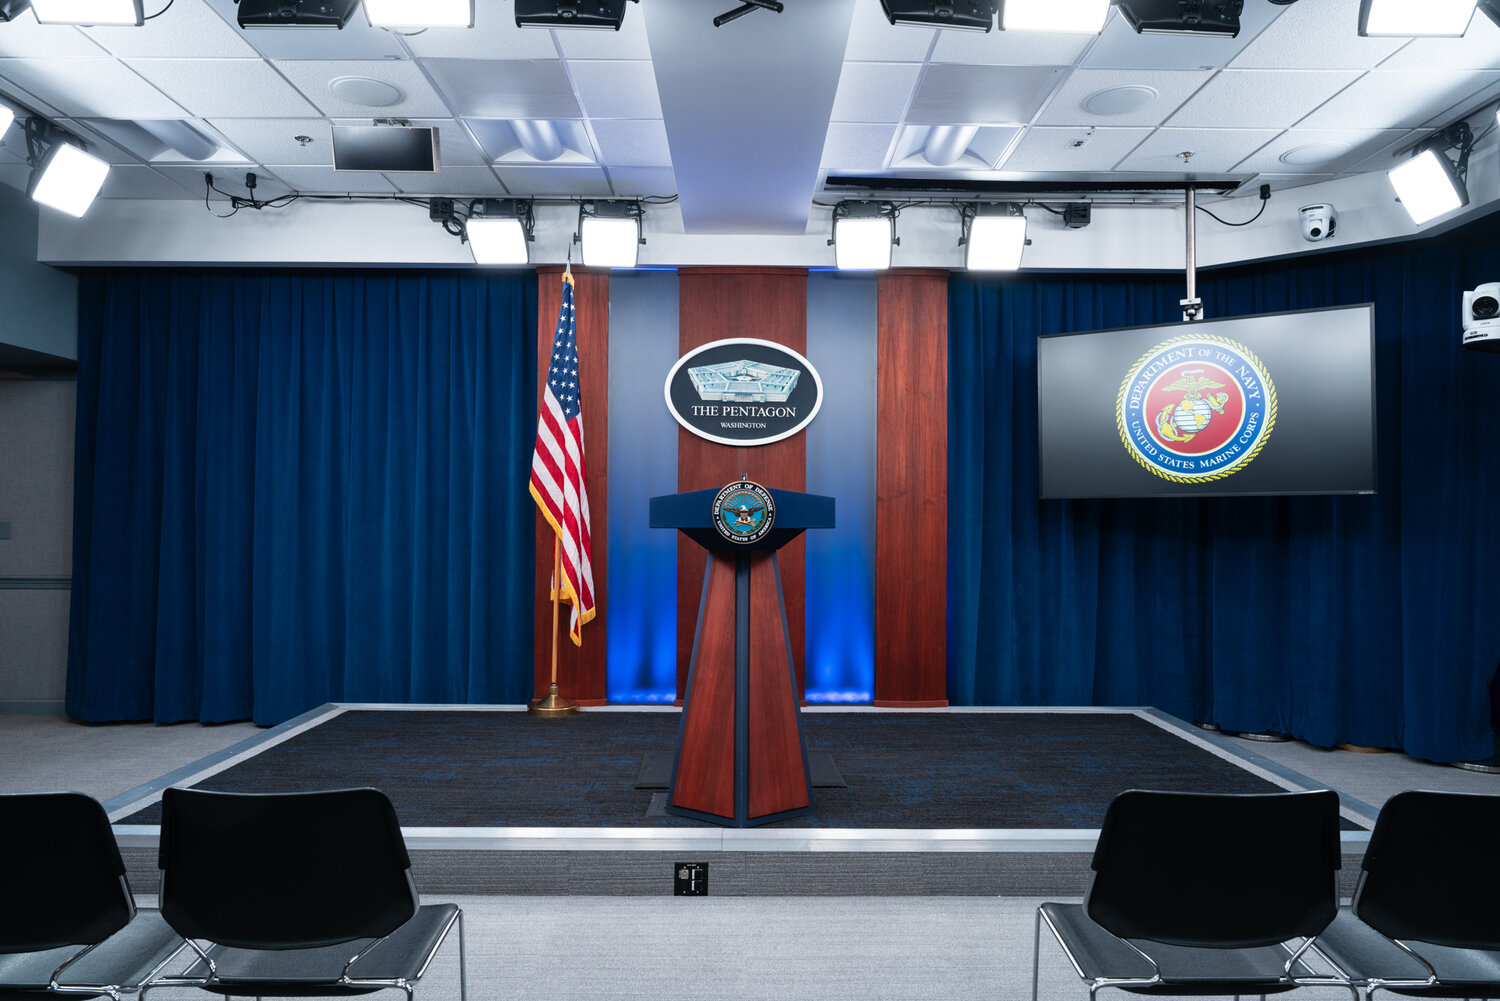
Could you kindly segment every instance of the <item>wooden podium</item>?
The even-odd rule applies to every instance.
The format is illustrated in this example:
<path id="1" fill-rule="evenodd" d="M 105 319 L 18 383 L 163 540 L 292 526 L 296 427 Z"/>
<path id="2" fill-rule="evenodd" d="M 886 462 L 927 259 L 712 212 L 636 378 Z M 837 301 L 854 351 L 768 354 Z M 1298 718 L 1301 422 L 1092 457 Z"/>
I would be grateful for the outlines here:
<path id="1" fill-rule="evenodd" d="M 776 551 L 809 528 L 831 528 L 834 524 L 834 498 L 779 490 L 767 490 L 774 502 L 774 522 L 763 538 L 747 543 L 730 542 L 714 526 L 714 504 L 719 491 L 711 489 L 651 498 L 650 527 L 676 529 L 709 551 L 667 808 L 668 812 L 727 826 L 751 827 L 813 812 L 807 753 L 800 723 L 799 698 Z"/>

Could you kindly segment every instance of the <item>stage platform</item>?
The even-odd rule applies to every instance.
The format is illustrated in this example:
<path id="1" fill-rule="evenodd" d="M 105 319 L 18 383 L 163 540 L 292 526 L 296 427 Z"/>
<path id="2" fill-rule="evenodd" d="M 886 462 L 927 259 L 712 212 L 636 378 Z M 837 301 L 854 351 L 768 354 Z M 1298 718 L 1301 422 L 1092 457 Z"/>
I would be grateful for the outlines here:
<path id="1" fill-rule="evenodd" d="M 814 789 L 814 815 L 750 830 L 725 828 L 664 814 L 661 773 L 675 746 L 680 713 L 672 708 L 607 707 L 556 720 L 530 718 L 521 707 L 330 705 L 317 709 L 106 802 L 136 891 L 153 893 L 160 793 L 169 786 L 267 792 L 370 785 L 390 794 L 403 825 L 420 888 L 432 893 L 669 894 L 677 863 L 707 862 L 710 895 L 939 894 L 1080 895 L 1105 806 L 1119 792 L 1131 788 L 1250 792 L 1321 787 L 1220 734 L 1207 732 L 1150 708 L 1026 708 L 883 710 L 864 707 L 803 709 L 809 752 L 823 760 L 824 785 Z M 1376 809 L 1342 794 L 1345 893 L 1351 890 Z"/>

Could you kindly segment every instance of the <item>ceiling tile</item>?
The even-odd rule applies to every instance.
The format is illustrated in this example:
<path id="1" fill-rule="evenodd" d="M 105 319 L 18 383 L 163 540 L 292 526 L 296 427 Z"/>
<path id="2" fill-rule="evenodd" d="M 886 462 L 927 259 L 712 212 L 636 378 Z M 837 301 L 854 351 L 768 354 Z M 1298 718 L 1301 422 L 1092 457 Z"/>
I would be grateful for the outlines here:
<path id="1" fill-rule="evenodd" d="M 406 60 L 287 60 L 274 63 L 274 67 L 315 106 L 330 117 L 364 117 L 367 123 L 371 117 L 390 118 L 447 117 L 449 112 L 445 102 L 413 62 Z M 395 88 L 403 96 L 394 103 L 377 107 L 358 103 L 341 97 L 332 90 L 333 82 L 350 77 L 373 79 Z"/>
<path id="2" fill-rule="evenodd" d="M 1096 172 L 1110 170 L 1151 134 L 1150 128 L 1087 128 L 1033 127 L 1028 129 L 1018 145 L 999 166 L 1000 170 L 1033 173 L 1048 173 L 1074 171 Z"/>
<path id="3" fill-rule="evenodd" d="M 332 165 L 331 136 L 328 121 L 318 118 L 262 119 L 217 118 L 210 121 L 211 125 L 235 147 L 253 161 L 262 164 Z M 297 142 L 294 136 L 307 136 L 311 140 L 304 145 Z"/>
<path id="4" fill-rule="evenodd" d="M 434 174 L 425 173 L 387 172 L 383 175 L 403 193 L 417 195 L 440 195 L 458 197 L 492 197 L 503 193 L 502 185 L 488 166 L 473 166 L 461 167 L 444 164 L 442 170 Z"/>
<path id="5" fill-rule="evenodd" d="M 1156 126 L 1162 123 L 1212 76 L 1210 71 L 1167 71 L 1076 69 L 1059 89 L 1037 121 L 1039 125 L 1062 126 L 1079 126 L 1104 125 L 1116 127 Z M 1104 114 L 1086 109 L 1083 103 L 1100 92 L 1125 88 L 1147 88 L 1157 96 L 1137 109 L 1115 114 Z"/>
<path id="6" fill-rule="evenodd" d="M 31 17 L 23 17 L 0 25 L 0 57 L 44 57 L 52 59 L 98 58 L 108 55 L 102 48 L 79 29 L 70 25 L 40 25 Z"/>
<path id="7" fill-rule="evenodd" d="M 1121 68 L 1155 70 L 1178 69 L 1215 69 L 1227 65 L 1282 13 L 1289 8 L 1266 2 L 1252 2 L 1244 4 L 1239 35 L 1235 38 L 1188 34 L 1137 34 L 1117 11 L 1112 12 L 1096 42 L 1082 59 L 1079 65 L 1091 68 Z M 1308 6 L 1321 7 L 1316 1 Z"/>
<path id="8" fill-rule="evenodd" d="M 1380 65 L 1380 69 L 1422 69 L 1436 67 L 1451 69 L 1493 69 L 1500 66 L 1500 29 L 1486 16 L 1476 15 L 1472 20 L 1466 33 L 1461 38 L 1420 38 L 1412 40 Z"/>
<path id="9" fill-rule="evenodd" d="M 675 178 L 671 167 L 611 167 L 608 172 L 610 181 L 614 194 L 625 197 L 668 197 L 676 193 Z"/>
<path id="10" fill-rule="evenodd" d="M 844 56 L 846 61 L 891 62 L 925 62 L 936 35 L 967 34 L 971 32 L 943 31 L 909 25 L 891 25 L 885 17 L 879 0 L 857 0 L 853 14 Z"/>
<path id="11" fill-rule="evenodd" d="M 612 61 L 570 60 L 567 65 L 585 114 L 588 118 L 659 119 L 662 113 L 653 66 L 649 61 Z"/>
<path id="12" fill-rule="evenodd" d="M 951 62 L 994 65 L 1072 65 L 1097 40 L 1097 35 L 1053 32 L 1014 32 L 994 31 L 987 33 L 952 30 L 937 31 L 938 41 L 931 58 L 933 62 Z"/>
<path id="13" fill-rule="evenodd" d="M 315 116 L 318 112 L 264 60 L 226 59 L 133 59 L 125 61 L 130 67 L 178 101 L 196 118 Z M 174 117 L 166 114 L 137 113 L 134 117 Z"/>
<path id="14" fill-rule="evenodd" d="M 876 122 L 895 123 L 903 120 L 922 67 L 915 63 L 863 63 L 847 62 L 843 65 L 831 113 L 831 122 Z"/>
<path id="15" fill-rule="evenodd" d="M 1320 0 L 1316 3 L 1291 4 L 1230 63 L 1233 68 L 1322 69 L 1371 69 L 1407 43 L 1408 39 L 1392 37 L 1360 37 L 1357 32 L 1360 0 Z M 1338 25 L 1345 30 L 1330 30 Z"/>
<path id="16" fill-rule="evenodd" d="M 1416 127 L 1500 79 L 1500 72 L 1476 72 L 1457 70 L 1377 70 L 1369 72 L 1300 122 L 1292 123 L 1301 128 L 1387 128 Z"/>
<path id="17" fill-rule="evenodd" d="M 93 59 L 0 59 L 0 78 L 13 81 L 23 89 L 43 97 L 47 104 L 68 117 L 137 118 L 176 118 L 191 117 L 180 107 L 145 80 L 113 58 Z"/>
<path id="18" fill-rule="evenodd" d="M 425 64 L 458 116 L 564 119 L 581 117 L 581 111 L 562 63 L 557 60 L 491 60 L 445 59 L 428 59 Z"/>
<path id="19" fill-rule="evenodd" d="M 248 192 L 244 185 L 246 172 L 255 172 L 257 176 L 256 197 L 264 199 L 285 193 L 290 189 L 277 179 L 269 175 L 258 165 L 243 165 L 231 171 L 216 166 L 208 169 L 198 165 L 179 165 L 168 164 L 152 166 L 153 170 L 170 179 L 186 190 L 190 196 L 202 199 L 206 191 L 204 173 L 211 173 L 216 188 L 223 192 L 245 197 Z M 216 193 L 210 196 L 212 201 L 222 202 L 225 196 Z M 225 208 L 214 208 L 221 213 Z"/>
<path id="20" fill-rule="evenodd" d="M 1296 129 L 1286 131 L 1233 168 L 1236 173 L 1249 172 L 1286 174 L 1340 172 L 1399 142 L 1411 133 L 1406 130 L 1310 130 Z"/>
<path id="21" fill-rule="evenodd" d="M 1433 114 L 1423 123 L 1423 127 L 1434 129 L 1447 126 L 1462 117 L 1472 118 L 1478 127 L 1477 131 L 1482 131 L 1493 125 L 1492 114 L 1495 110 L 1492 103 L 1500 99 L 1500 77 L 1490 73 L 1483 78 L 1492 82 L 1481 90 L 1464 92 L 1457 102 Z"/>
<path id="22" fill-rule="evenodd" d="M 1190 129 L 1161 128 L 1153 133 L 1118 165 L 1119 170 L 1143 172 L 1225 173 L 1279 134 L 1279 130 Z M 1185 160 L 1181 154 L 1190 151 L 1192 156 Z"/>
<path id="23" fill-rule="evenodd" d="M 982 66 L 966 64 L 930 65 L 923 75 L 906 118 L 909 124 L 1024 124 L 1030 121 L 1044 100 L 1062 80 L 1066 69 L 1054 66 Z"/>
<path id="24" fill-rule="evenodd" d="M 544 29 L 519 28 L 515 25 L 513 5 L 492 0 L 477 0 L 474 11 L 475 23 L 472 28 L 434 28 L 401 36 L 401 42 L 413 55 L 424 58 L 515 60 L 559 58 L 553 31 Z M 566 34 L 611 34 L 615 33 L 574 30 Z"/>
<path id="25" fill-rule="evenodd" d="M 336 171 L 331 167 L 284 165 L 268 165 L 268 169 L 292 190 L 306 194 L 396 194 L 396 189 L 381 173 Z M 258 192 L 259 197 L 267 197 L 264 193 Z"/>
<path id="26" fill-rule="evenodd" d="M 834 123 L 830 125 L 821 160 L 822 167 L 839 172 L 868 172 L 883 170 L 897 127 L 891 124 Z"/>
<path id="27" fill-rule="evenodd" d="M 561 29 L 549 32 L 534 29 L 516 30 L 512 22 L 511 33 L 516 34 L 552 35 L 557 47 L 567 59 L 597 59 L 648 60 L 652 57 L 644 20 L 637 5 L 629 5 L 618 31 L 575 29 Z"/>
<path id="28" fill-rule="evenodd" d="M 81 30 L 117 57 L 172 57 L 176 56 L 257 58 L 258 54 L 238 30 L 201 2 L 174 2 L 171 7 L 144 27 L 89 27 Z"/>
<path id="29" fill-rule="evenodd" d="M 201 176 L 196 187 L 191 189 L 147 166 L 126 165 L 112 167 L 100 192 L 100 198 L 141 199 L 180 199 L 201 198 L 204 192 Z"/>
<path id="30" fill-rule="evenodd" d="M 597 167 L 568 167 L 538 166 L 534 167 L 497 167 L 496 172 L 510 193 L 520 196 L 607 197 L 613 193 L 603 170 Z"/>
<path id="31" fill-rule="evenodd" d="M 635 166 L 668 166 L 672 162 L 664 124 L 660 121 L 604 120 L 591 123 L 598 143 L 602 162 L 610 165 Z"/>
<path id="32" fill-rule="evenodd" d="M 1282 128 L 1303 118 L 1360 77 L 1361 70 L 1314 71 L 1310 70 L 1225 70 L 1216 75 L 1166 121 L 1169 126 L 1187 128 L 1209 128 L 1232 124 L 1236 128 Z"/>
<path id="33" fill-rule="evenodd" d="M 263 28 L 239 29 L 236 16 L 238 0 L 192 0 L 196 3 L 204 3 L 261 55 L 269 59 L 326 59 L 334 50 L 343 58 L 356 59 L 404 58 L 406 54 L 393 32 L 370 27 L 362 13 L 358 10 L 342 30 Z M 189 48 L 179 53 L 186 56 L 200 55 Z"/>

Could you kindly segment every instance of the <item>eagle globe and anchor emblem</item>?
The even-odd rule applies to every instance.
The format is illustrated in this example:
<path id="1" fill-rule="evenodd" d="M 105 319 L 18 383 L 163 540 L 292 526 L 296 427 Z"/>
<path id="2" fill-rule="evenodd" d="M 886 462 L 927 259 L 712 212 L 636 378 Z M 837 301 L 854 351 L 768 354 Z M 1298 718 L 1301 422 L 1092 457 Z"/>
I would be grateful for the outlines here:
<path id="1" fill-rule="evenodd" d="M 1261 361 L 1242 344 L 1219 336 L 1187 334 L 1157 344 L 1131 367 L 1121 385 L 1116 406 L 1117 427 L 1123 444 L 1136 462 L 1158 477 L 1180 483 L 1205 482 L 1225 478 L 1245 468 L 1262 451 L 1276 423 L 1277 407 L 1275 386 Z"/>
<path id="2" fill-rule="evenodd" d="M 747 545 L 763 539 L 773 526 L 775 513 L 774 503 L 768 490 L 759 484 L 743 478 L 724 487 L 715 497 L 712 510 L 714 524 L 720 535 L 732 543 Z"/>

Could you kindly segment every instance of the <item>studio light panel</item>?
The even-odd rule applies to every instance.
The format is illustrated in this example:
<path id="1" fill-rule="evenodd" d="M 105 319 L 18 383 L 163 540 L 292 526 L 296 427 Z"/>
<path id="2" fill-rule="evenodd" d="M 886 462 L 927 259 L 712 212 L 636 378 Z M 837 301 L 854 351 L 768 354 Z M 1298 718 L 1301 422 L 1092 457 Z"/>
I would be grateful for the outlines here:
<path id="1" fill-rule="evenodd" d="M 97 196 L 109 171 L 109 164 L 70 144 L 60 143 L 49 152 L 39 167 L 32 187 L 31 196 L 35 201 L 76 217 L 82 217 Z"/>

